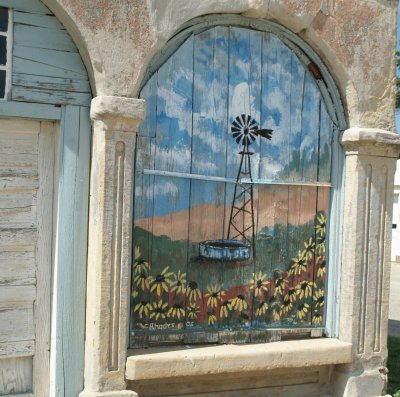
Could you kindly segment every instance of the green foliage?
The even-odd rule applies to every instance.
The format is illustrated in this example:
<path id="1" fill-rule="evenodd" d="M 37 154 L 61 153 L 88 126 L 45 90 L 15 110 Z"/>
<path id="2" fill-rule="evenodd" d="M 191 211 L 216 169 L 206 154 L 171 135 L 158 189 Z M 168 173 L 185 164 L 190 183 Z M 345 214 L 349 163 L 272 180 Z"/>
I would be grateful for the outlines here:
<path id="1" fill-rule="evenodd" d="M 400 397 L 400 337 L 388 337 L 388 348 L 389 354 L 388 361 L 387 365 L 389 370 L 389 375 L 388 393 L 395 397 Z"/>

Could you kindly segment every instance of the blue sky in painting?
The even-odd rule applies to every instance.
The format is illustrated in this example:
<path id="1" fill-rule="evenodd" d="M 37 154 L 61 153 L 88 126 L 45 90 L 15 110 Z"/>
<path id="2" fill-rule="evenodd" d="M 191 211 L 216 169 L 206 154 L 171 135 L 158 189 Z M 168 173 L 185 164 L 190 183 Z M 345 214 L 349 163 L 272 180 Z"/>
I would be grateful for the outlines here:
<path id="1" fill-rule="evenodd" d="M 144 98 L 148 100 L 150 112 L 142 126 L 141 136 L 155 136 L 154 132 L 145 130 L 156 128 L 155 151 L 155 169 L 235 178 L 239 169 L 241 147 L 232 138 L 230 131 L 232 121 L 241 114 L 249 114 L 259 123 L 261 128 L 269 128 L 274 130 L 272 141 L 261 142 L 259 137 L 250 147 L 254 153 L 251 157 L 253 178 L 274 178 L 291 161 L 291 153 L 295 150 L 311 153 L 316 146 L 318 122 L 313 115 L 318 112 L 319 93 L 309 76 L 304 80 L 305 69 L 293 53 L 276 37 L 271 34 L 240 28 L 217 27 L 191 37 L 178 49 L 149 81 L 142 92 Z M 143 207 L 152 205 L 152 197 L 155 192 L 154 215 L 161 216 L 172 212 L 186 210 L 193 204 L 215 204 L 216 197 L 211 188 L 196 192 L 197 196 L 190 201 L 190 184 L 188 179 L 171 178 L 156 178 L 155 186 L 137 186 L 136 195 L 148 201 Z M 303 98 L 303 81 L 307 87 Z M 157 88 L 157 95 L 152 91 L 149 87 Z M 232 198 L 227 196 L 226 200 L 229 205 Z M 136 212 L 137 218 L 146 215 Z"/>

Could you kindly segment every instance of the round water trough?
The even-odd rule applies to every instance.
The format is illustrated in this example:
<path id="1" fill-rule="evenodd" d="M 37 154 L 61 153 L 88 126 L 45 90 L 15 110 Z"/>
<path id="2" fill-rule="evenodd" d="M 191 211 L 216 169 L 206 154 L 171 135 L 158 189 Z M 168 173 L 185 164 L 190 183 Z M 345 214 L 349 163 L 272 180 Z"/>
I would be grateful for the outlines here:
<path id="1" fill-rule="evenodd" d="M 250 259 L 250 246 L 242 241 L 236 240 L 227 240 L 221 239 L 219 240 L 210 240 L 199 243 L 199 253 L 200 257 L 216 260 L 235 261 L 241 261 Z"/>

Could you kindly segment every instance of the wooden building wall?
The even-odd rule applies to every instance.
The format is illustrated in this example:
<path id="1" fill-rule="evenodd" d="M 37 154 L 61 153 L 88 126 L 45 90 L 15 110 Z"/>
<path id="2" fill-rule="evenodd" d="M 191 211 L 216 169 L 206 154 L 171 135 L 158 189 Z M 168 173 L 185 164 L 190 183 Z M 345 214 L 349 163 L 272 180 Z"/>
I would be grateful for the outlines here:
<path id="1" fill-rule="evenodd" d="M 90 151 L 90 130 L 89 109 L 91 94 L 87 73 L 76 47 L 65 29 L 51 12 L 38 0 L 0 0 L 0 6 L 13 9 L 11 26 L 13 39 L 12 56 L 12 85 L 9 100 L 0 102 L 0 368 L 0 395 L 23 395 L 44 397 L 50 394 L 60 396 L 76 396 L 83 389 L 84 310 L 85 304 L 88 179 Z"/>

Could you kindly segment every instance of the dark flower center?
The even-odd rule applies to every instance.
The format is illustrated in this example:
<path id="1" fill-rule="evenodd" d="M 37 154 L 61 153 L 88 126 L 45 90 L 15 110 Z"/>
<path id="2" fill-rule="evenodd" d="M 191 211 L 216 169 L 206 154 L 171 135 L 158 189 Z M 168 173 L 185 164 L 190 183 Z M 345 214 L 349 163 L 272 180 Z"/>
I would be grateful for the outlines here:
<path id="1" fill-rule="evenodd" d="M 245 297 L 242 295 L 238 295 L 237 298 L 241 300 L 245 300 Z"/>
<path id="2" fill-rule="evenodd" d="M 142 301 L 139 303 L 143 306 L 146 306 L 148 304 L 147 301 Z"/>
<path id="3" fill-rule="evenodd" d="M 173 307 L 175 309 L 182 309 L 183 307 L 179 304 L 174 304 Z"/>
<path id="4" fill-rule="evenodd" d="M 261 288 L 262 286 L 262 281 L 261 280 L 257 280 L 256 286 L 258 287 L 256 288 Z"/>
<path id="5" fill-rule="evenodd" d="M 160 274 L 156 276 L 155 281 L 157 283 L 161 283 L 165 281 L 165 276 Z"/>
<path id="6" fill-rule="evenodd" d="M 189 289 L 195 290 L 199 287 L 198 286 L 197 282 L 193 281 L 190 281 L 188 285 Z"/>

